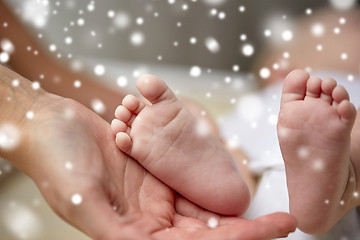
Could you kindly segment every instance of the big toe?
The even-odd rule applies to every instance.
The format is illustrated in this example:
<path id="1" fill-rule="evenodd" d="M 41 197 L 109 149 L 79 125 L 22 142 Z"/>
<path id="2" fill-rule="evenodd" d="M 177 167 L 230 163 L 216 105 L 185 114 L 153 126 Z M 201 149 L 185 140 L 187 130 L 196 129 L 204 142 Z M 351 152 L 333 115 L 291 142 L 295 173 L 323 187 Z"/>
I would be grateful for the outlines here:
<path id="1" fill-rule="evenodd" d="M 309 75 L 306 71 L 300 70 L 294 70 L 288 74 L 284 81 L 283 87 L 282 98 L 282 103 L 288 102 L 290 101 L 303 100 L 306 94 L 306 88 L 307 82 L 310 76 Z"/>
<path id="2" fill-rule="evenodd" d="M 166 83 L 159 78 L 153 75 L 147 74 L 146 75 L 142 75 L 138 80 L 136 85 L 138 90 L 142 95 L 144 97 L 150 102 L 153 104 L 165 100 L 176 99 L 175 95 L 174 94 L 171 90 L 166 84 Z"/>

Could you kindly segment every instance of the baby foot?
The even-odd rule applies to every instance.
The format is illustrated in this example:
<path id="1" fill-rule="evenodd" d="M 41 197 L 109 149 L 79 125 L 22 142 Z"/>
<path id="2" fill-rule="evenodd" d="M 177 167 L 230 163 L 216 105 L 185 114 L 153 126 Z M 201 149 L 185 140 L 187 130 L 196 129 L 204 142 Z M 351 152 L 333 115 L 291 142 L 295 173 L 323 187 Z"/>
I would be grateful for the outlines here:
<path id="1" fill-rule="evenodd" d="M 116 143 L 119 149 L 135 159 L 150 172 L 185 197 L 204 208 L 221 214 L 232 215 L 239 215 L 245 211 L 249 202 L 249 191 L 230 155 L 216 138 L 206 131 L 206 125 L 196 119 L 182 104 L 163 81 L 153 75 L 144 75 L 137 81 L 137 88 L 145 100 L 129 95 L 123 99 L 122 105 L 118 107 L 115 113 L 116 119 L 112 123 L 112 128 L 116 135 Z"/>
<path id="2" fill-rule="evenodd" d="M 306 233 L 319 233 L 327 231 L 341 217 L 351 208 L 354 207 L 354 198 L 353 194 L 356 189 L 354 167 L 350 160 L 350 136 L 356 115 L 356 109 L 349 101 L 348 92 L 341 86 L 337 85 L 336 81 L 330 78 L 321 79 L 313 77 L 309 77 L 308 73 L 301 70 L 295 70 L 288 75 L 284 82 L 278 125 L 278 135 L 281 149 L 285 164 L 290 202 L 290 212 L 298 219 L 298 227 Z"/>

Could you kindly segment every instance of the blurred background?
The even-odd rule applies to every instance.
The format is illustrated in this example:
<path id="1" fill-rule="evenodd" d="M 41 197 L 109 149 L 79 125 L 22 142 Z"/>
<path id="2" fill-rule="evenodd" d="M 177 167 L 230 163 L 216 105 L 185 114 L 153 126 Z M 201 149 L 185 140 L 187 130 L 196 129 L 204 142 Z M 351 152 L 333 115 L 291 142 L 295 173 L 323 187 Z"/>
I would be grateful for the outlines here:
<path id="1" fill-rule="evenodd" d="M 306 15 L 306 10 L 316 13 L 317 9 L 330 5 L 328 0 L 313 1 L 309 0 L 296 1 L 278 0 L 194 0 L 153 0 L 149 1 L 137 0 L 78 1 L 72 0 L 53 1 L 47 0 L 7 0 L 7 2 L 21 19 L 33 30 L 34 37 L 43 36 L 41 40 L 47 46 L 56 46 L 55 55 L 60 54 L 65 61 L 70 53 L 74 59 L 80 55 L 127 61 L 136 61 L 187 66 L 197 65 L 204 68 L 217 68 L 231 71 L 234 65 L 238 65 L 241 71 L 248 72 L 251 68 L 254 61 L 266 45 L 274 41 L 281 40 L 283 32 L 287 30 L 291 31 L 297 18 Z M 349 4 L 350 0 L 345 0 L 333 5 L 338 8 Z"/>
<path id="2" fill-rule="evenodd" d="M 283 60 L 291 59 L 290 65 L 300 59 L 309 59 L 305 66 L 298 64 L 310 71 L 313 68 L 328 68 L 335 66 L 355 74 L 360 72 L 359 55 L 358 48 L 348 50 L 360 38 L 348 38 L 347 31 L 359 37 L 360 27 L 358 11 L 354 21 L 349 21 L 357 10 L 359 3 L 354 0 L 303 0 L 299 1 L 279 0 L 123 0 L 3 0 L 6 4 L 26 28 L 32 37 L 37 40 L 50 56 L 75 71 L 85 70 L 98 81 L 119 91 L 133 91 L 135 79 L 141 74 L 147 72 L 158 74 L 177 92 L 202 103 L 218 119 L 233 108 L 237 98 L 243 93 L 256 89 L 273 76 L 277 76 L 275 71 L 282 67 L 279 57 Z M 51 211 L 30 179 L 18 172 L 5 160 L 0 165 L 0 240 L 23 239 L 86 239 L 88 238 L 63 222 Z M 7 40 L 6 35 L 0 37 L 1 45 L 0 62 L 5 65 L 13 55 L 11 49 L 17 49 Z M 29 45 L 26 50 L 30 53 L 36 54 L 36 50 Z M 325 59 L 332 64 L 316 65 Z M 0 27 L 6 27 L 6 19 L 2 19 Z M 332 13 L 324 17 L 324 11 Z M 328 56 L 319 54 L 328 51 Z"/>

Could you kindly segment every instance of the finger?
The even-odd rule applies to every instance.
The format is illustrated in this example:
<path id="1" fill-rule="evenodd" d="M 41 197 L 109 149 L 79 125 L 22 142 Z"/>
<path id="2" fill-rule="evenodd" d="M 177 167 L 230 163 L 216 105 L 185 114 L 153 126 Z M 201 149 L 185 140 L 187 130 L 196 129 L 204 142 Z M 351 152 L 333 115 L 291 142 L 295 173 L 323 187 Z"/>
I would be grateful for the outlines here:
<path id="1" fill-rule="evenodd" d="M 288 214 L 279 213 L 281 214 L 274 214 L 261 217 L 255 220 L 248 220 L 244 219 L 240 222 L 234 224 L 223 226 L 207 231 L 197 233 L 197 239 L 205 239 L 210 240 L 223 239 L 225 235 L 230 240 L 265 240 L 277 238 L 286 237 L 288 234 L 296 229 L 296 221 L 293 217 Z"/>
<path id="2" fill-rule="evenodd" d="M 175 199 L 175 209 L 177 213 L 185 217 L 197 219 L 203 222 L 208 226 L 216 223 L 217 226 L 221 226 L 238 223 L 242 221 L 244 221 L 244 219 L 237 217 L 230 217 L 226 216 L 226 217 L 220 215 L 209 211 L 202 208 L 191 202 L 183 197 L 179 195 L 177 195 Z"/>
<path id="3" fill-rule="evenodd" d="M 205 223 L 207 223 L 210 219 L 214 219 L 217 221 L 221 220 L 219 215 L 212 212 L 206 210 L 191 202 L 183 197 L 179 195 L 175 195 L 175 209 L 177 213 L 185 217 L 196 219 L 197 219 Z"/>
<path id="4" fill-rule="evenodd" d="M 71 224 L 89 236 L 93 239 L 126 240 L 139 240 L 137 239 L 153 240 L 150 235 L 128 223 L 126 218 L 119 215 L 110 204 L 102 190 L 93 189 L 93 191 L 83 195 L 81 203 L 76 205 L 72 204 L 69 208 L 70 211 L 66 220 Z"/>
<path id="5" fill-rule="evenodd" d="M 178 214 L 175 214 L 174 217 L 173 222 L 173 226 L 177 228 L 192 229 L 207 229 L 209 228 L 207 224 L 199 219 L 182 216 Z"/>
<path id="6" fill-rule="evenodd" d="M 296 219 L 287 213 L 277 213 L 261 217 L 255 220 L 243 220 L 235 224 L 217 227 L 212 229 L 207 228 L 207 229 L 200 225 L 193 226 L 190 224 L 184 224 L 184 223 L 177 225 L 180 227 L 175 227 L 168 229 L 165 231 L 161 231 L 154 233 L 155 238 L 159 240 L 171 239 L 176 240 L 194 239 L 201 240 L 219 240 L 223 239 L 232 240 L 264 240 L 285 237 L 296 228 Z M 182 219 L 184 222 L 189 219 Z M 188 223 L 195 221 L 191 220 Z"/>
<path id="7" fill-rule="evenodd" d="M 287 213 L 273 213 L 275 214 L 271 214 L 260 217 L 254 220 L 253 222 L 257 224 L 265 226 L 264 227 L 264 233 L 263 231 L 264 236 L 271 235 L 272 233 L 273 237 L 272 238 L 286 237 L 290 232 L 294 232 L 297 226 L 297 222 L 295 218 L 291 215 Z"/>

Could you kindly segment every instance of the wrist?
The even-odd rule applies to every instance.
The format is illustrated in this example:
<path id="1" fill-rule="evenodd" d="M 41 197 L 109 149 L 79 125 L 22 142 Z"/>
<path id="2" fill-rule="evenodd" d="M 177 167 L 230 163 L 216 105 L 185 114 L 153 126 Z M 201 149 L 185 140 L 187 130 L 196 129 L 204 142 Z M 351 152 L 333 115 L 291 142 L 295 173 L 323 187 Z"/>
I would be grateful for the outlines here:
<path id="1" fill-rule="evenodd" d="M 56 96 L 50 94 L 35 86 L 28 80 L 9 69 L 0 65 L 0 120 L 0 156 L 8 160 L 21 170 L 25 171 L 26 161 L 32 154 L 32 149 L 29 148 L 30 136 L 33 127 L 41 117 L 43 113 L 42 109 L 55 100 Z"/>

